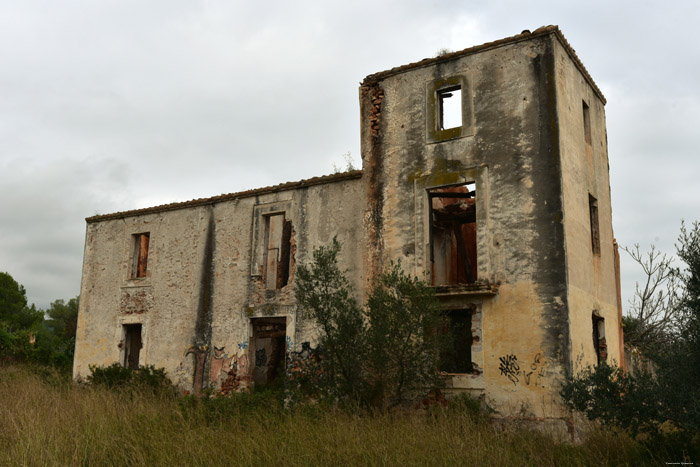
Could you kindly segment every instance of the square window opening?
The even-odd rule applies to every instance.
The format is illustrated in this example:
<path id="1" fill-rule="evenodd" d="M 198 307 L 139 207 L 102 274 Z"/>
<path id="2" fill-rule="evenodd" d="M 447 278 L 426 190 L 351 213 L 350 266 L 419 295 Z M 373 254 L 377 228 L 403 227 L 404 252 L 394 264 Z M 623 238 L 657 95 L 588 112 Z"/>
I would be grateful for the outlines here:
<path id="1" fill-rule="evenodd" d="M 475 282 L 477 278 L 477 249 L 476 234 L 477 230 L 476 213 L 476 187 L 474 182 L 456 185 L 429 189 L 427 194 L 429 203 L 431 280 L 434 286 L 447 285 L 470 284 Z"/>
<path id="2" fill-rule="evenodd" d="M 132 270 L 131 277 L 135 279 L 138 278 L 145 278 L 147 274 L 148 259 L 149 249 L 150 233 L 141 233 L 133 235 L 133 249 Z"/>
<path id="3" fill-rule="evenodd" d="M 592 251 L 594 255 L 600 255 L 600 238 L 599 225 L 598 206 L 596 198 L 589 194 L 589 203 L 590 223 L 591 239 Z"/>
<path id="4" fill-rule="evenodd" d="M 443 312 L 441 326 L 439 333 L 443 345 L 441 347 L 438 364 L 438 370 L 442 372 L 453 374 L 471 374 L 476 373 L 472 359 L 472 353 L 471 349 L 474 339 L 472 333 L 472 309 L 460 309 L 458 310 L 447 310 Z"/>
<path id="5" fill-rule="evenodd" d="M 139 368 L 140 351 L 142 347 L 142 335 L 141 337 L 142 328 L 142 324 L 127 324 L 123 326 L 123 332 L 124 338 L 123 342 L 124 348 L 124 358 L 122 362 L 123 366 L 130 369 L 135 370 Z"/>
<path id="6" fill-rule="evenodd" d="M 460 127 L 463 125 L 462 116 L 462 91 L 460 85 L 442 89 L 437 91 L 439 112 L 438 127 L 439 131 Z"/>
<path id="7" fill-rule="evenodd" d="M 291 221 L 285 219 L 285 213 L 278 213 L 265 216 L 265 229 L 263 258 L 265 283 L 268 290 L 273 289 L 280 289 L 288 284 L 289 279 L 292 225 Z"/>

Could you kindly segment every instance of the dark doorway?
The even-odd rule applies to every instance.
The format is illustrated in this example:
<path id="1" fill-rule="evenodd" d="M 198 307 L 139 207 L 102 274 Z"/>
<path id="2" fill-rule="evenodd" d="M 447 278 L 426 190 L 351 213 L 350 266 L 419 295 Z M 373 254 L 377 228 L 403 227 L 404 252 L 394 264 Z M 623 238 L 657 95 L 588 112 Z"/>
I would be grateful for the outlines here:
<path id="1" fill-rule="evenodd" d="M 128 368 L 133 369 L 138 369 L 139 365 L 140 350 L 142 347 L 142 340 L 141 336 L 142 324 L 129 324 L 124 326 L 124 350 L 125 348 L 123 365 Z"/>
<path id="2" fill-rule="evenodd" d="M 446 373 L 465 374 L 474 373 L 471 351 L 473 340 L 471 328 L 472 326 L 472 309 L 464 309 L 462 310 L 447 310 L 443 312 L 442 327 L 439 332 L 444 337 L 443 348 L 441 349 L 438 369 Z"/>
<path id="3" fill-rule="evenodd" d="M 272 383 L 283 375 L 285 369 L 286 355 L 286 317 L 279 318 L 255 318 L 251 319 L 253 331 L 253 337 L 251 345 L 253 362 L 252 373 L 252 377 L 255 387 L 263 387 Z"/>

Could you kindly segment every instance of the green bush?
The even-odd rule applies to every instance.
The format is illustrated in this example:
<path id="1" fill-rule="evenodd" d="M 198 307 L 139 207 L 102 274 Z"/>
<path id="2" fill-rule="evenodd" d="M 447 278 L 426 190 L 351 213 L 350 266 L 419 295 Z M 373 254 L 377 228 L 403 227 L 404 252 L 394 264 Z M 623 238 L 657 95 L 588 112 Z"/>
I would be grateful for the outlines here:
<path id="1" fill-rule="evenodd" d="M 343 403 L 386 410 L 414 399 L 423 391 L 442 385 L 437 369 L 440 350 L 448 336 L 436 331 L 443 320 L 433 290 L 427 283 L 404 273 L 400 263 L 394 263 L 374 282 L 365 307 L 360 306 L 345 273 L 337 266 L 341 246 L 335 237 L 332 244 L 314 249 L 312 263 L 298 266 L 296 276 L 296 296 L 301 315 L 307 317 L 316 323 L 320 332 L 319 342 L 320 358 L 307 364 L 295 361 L 288 375 L 298 389 L 310 388 L 312 397 L 329 397 Z"/>
<path id="2" fill-rule="evenodd" d="M 90 374 L 87 378 L 88 382 L 95 385 L 102 386 L 112 389 L 125 389 L 134 390 L 156 394 L 172 396 L 178 393 L 169 379 L 164 368 L 156 368 L 152 365 L 141 366 L 137 369 L 133 370 L 123 366 L 118 363 L 114 363 L 106 367 L 91 365 L 89 366 Z"/>
<path id="3" fill-rule="evenodd" d="M 682 387 L 668 388 L 663 379 L 656 379 L 645 373 L 637 377 L 631 376 L 618 367 L 603 363 L 594 367 L 588 367 L 577 375 L 567 375 L 560 393 L 565 403 L 569 408 L 583 413 L 588 419 L 598 421 L 609 427 L 623 429 L 652 448 L 675 455 L 681 453 L 686 457 L 696 461 L 700 459 L 700 433 L 692 424 L 684 423 L 690 414 L 688 410 L 677 406 L 678 393 L 683 391 Z"/>
<path id="4" fill-rule="evenodd" d="M 594 367 L 587 367 L 577 376 L 568 375 L 561 389 L 561 395 L 567 406 L 584 414 L 591 420 L 598 420 L 607 425 L 619 426 L 630 430 L 634 436 L 641 430 L 648 431 L 656 420 L 660 418 L 661 408 L 655 394 L 654 382 L 648 374 L 643 374 L 636 378 L 632 377 L 619 368 L 604 363 Z"/>

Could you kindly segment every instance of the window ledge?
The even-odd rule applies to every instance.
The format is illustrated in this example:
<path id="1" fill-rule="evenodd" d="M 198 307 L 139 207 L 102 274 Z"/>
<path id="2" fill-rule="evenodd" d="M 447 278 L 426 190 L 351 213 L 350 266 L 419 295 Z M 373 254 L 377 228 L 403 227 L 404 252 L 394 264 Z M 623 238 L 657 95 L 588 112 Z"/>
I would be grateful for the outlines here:
<path id="1" fill-rule="evenodd" d="M 140 278 L 138 279 L 127 279 L 121 286 L 122 289 L 127 288 L 144 288 L 151 287 L 151 282 L 150 278 Z"/>
<path id="2" fill-rule="evenodd" d="M 485 282 L 476 282 L 478 283 L 467 284 L 449 285 L 433 286 L 435 293 L 438 298 L 443 297 L 466 296 L 495 296 L 498 292 L 500 284 L 489 283 Z"/>

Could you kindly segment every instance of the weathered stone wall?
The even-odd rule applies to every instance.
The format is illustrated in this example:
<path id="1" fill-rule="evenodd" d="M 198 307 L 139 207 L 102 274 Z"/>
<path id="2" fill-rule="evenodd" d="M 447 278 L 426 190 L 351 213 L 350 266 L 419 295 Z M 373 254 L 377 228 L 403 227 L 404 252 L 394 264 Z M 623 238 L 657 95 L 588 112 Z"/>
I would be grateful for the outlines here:
<path id="1" fill-rule="evenodd" d="M 282 316 L 287 318 L 287 345 L 289 350 L 300 350 L 303 342 L 313 343 L 317 331 L 298 319 L 293 298 L 293 266 L 288 284 L 280 289 L 268 289 L 258 271 L 254 270 L 256 246 L 265 227 L 259 222 L 268 211 L 283 211 L 292 224 L 292 264 L 309 261 L 313 248 L 329 243 L 336 234 L 343 245 L 341 267 L 348 269 L 359 294 L 363 293 L 363 252 L 361 216 L 363 207 L 361 181 L 356 179 L 321 184 L 208 204 L 92 222 L 87 225 L 86 242 L 74 374 L 82 377 L 89 373 L 88 364 L 106 365 L 123 360 L 123 324 L 142 323 L 143 346 L 139 363 L 164 367 L 177 384 L 188 390 L 196 389 L 195 380 L 205 385 L 246 384 L 251 357 L 248 353 L 250 318 Z M 133 234 L 150 232 L 147 278 L 131 279 Z"/>
<path id="2" fill-rule="evenodd" d="M 472 357 L 481 373 L 450 376 L 452 389 L 486 393 L 487 399 L 505 416 L 524 414 L 540 418 L 556 417 L 564 414 L 558 403 L 558 389 L 563 371 L 571 365 L 569 322 L 562 186 L 561 146 L 557 122 L 557 92 L 555 86 L 555 52 L 558 42 L 554 35 L 547 35 L 396 73 L 389 72 L 368 77 L 361 91 L 362 113 L 364 121 L 377 120 L 363 127 L 363 158 L 369 206 L 364 218 L 371 223 L 367 275 L 376 274 L 389 259 L 400 259 L 412 273 L 422 276 L 430 272 L 427 195 L 426 188 L 466 181 L 476 181 L 478 280 L 500 284 L 495 295 L 473 292 L 442 299 L 446 307 L 473 304 L 481 311 L 473 330 L 480 334 L 480 344 L 472 346 Z M 431 102 L 431 91 L 444 82 L 461 79 L 465 113 L 461 135 L 437 142 L 426 125 L 435 104 Z M 601 206 L 610 198 L 600 197 Z M 609 211 L 602 217 L 609 223 Z"/>
<path id="3" fill-rule="evenodd" d="M 544 422 L 566 416 L 557 394 L 564 372 L 596 361 L 592 332 L 592 312 L 605 319 L 608 359 L 621 359 L 603 99 L 556 29 L 547 29 L 367 77 L 360 89 L 361 131 L 363 172 L 169 206 L 88 219 L 74 375 L 86 375 L 89 364 L 106 365 L 124 359 L 124 324 L 142 323 L 143 347 L 139 363 L 163 366 L 181 387 L 196 391 L 209 385 L 229 392 L 250 385 L 256 358 L 250 348 L 257 332 L 266 353 L 278 352 L 281 335 L 287 354 L 313 352 L 317 330 L 298 316 L 293 297 L 295 265 L 309 260 L 313 248 L 330 242 L 335 235 L 343 243 L 342 262 L 362 301 L 372 278 L 397 259 L 409 273 L 431 280 L 431 209 L 427 190 L 467 183 L 477 194 L 468 204 L 475 222 L 476 280 L 436 288 L 444 310 L 470 313 L 472 371 L 447 375 L 448 390 L 483 394 L 502 417 L 526 417 Z M 288 276 L 281 287 L 266 285 L 268 224 L 276 213 L 291 221 Z M 436 127 L 438 91 L 461 89 L 462 126 L 443 130 Z M 146 278 L 132 279 L 134 234 L 150 232 L 150 248 Z M 589 195 L 597 199 L 601 253 L 592 252 Z M 581 102 L 587 102 L 591 132 L 590 143 L 584 140 Z"/>
<path id="4" fill-rule="evenodd" d="M 557 109 L 562 167 L 563 208 L 568 290 L 569 314 L 571 334 L 571 356 L 575 371 L 587 365 L 597 364 L 597 359 L 592 336 L 593 332 L 592 316 L 594 312 L 605 320 L 605 338 L 607 346 L 608 362 L 623 362 L 619 340 L 620 326 L 618 314 L 615 275 L 613 235 L 604 102 L 580 72 L 566 51 L 559 42 L 555 42 L 556 70 Z M 600 253 L 594 253 L 592 247 L 589 196 L 593 196 L 597 201 L 600 244 Z M 590 128 L 590 142 L 586 142 L 583 103 L 588 106 L 588 117 Z"/>

